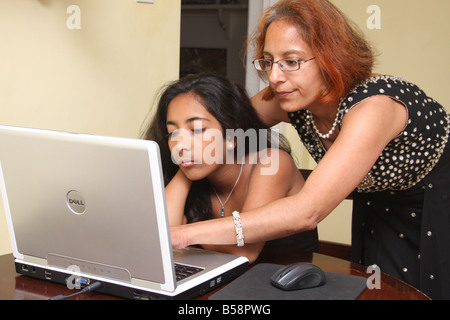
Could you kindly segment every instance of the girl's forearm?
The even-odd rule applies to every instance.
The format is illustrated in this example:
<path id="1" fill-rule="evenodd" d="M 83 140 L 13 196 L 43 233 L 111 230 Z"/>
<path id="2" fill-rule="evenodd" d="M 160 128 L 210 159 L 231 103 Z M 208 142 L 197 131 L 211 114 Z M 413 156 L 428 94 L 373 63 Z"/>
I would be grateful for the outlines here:
<path id="1" fill-rule="evenodd" d="M 169 225 L 172 226 L 180 225 L 185 223 L 184 210 L 186 201 L 192 182 L 179 170 L 174 177 L 165 188 L 167 208 L 168 211 Z"/>

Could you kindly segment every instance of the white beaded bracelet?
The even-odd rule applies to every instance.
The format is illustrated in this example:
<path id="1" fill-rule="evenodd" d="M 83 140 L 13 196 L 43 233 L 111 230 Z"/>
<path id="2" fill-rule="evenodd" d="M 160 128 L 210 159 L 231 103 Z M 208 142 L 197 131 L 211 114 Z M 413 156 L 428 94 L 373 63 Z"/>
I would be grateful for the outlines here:
<path id="1" fill-rule="evenodd" d="M 238 211 L 234 211 L 232 214 L 234 219 L 235 228 L 236 232 L 237 246 L 242 247 L 240 246 L 244 246 L 244 239 L 242 227 L 242 224 L 239 212 Z"/>

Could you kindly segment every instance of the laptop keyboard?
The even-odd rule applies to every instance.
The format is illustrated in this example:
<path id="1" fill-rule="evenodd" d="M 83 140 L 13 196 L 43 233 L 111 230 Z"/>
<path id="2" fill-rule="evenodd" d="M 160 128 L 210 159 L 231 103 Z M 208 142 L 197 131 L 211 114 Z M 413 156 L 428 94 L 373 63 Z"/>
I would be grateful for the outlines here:
<path id="1" fill-rule="evenodd" d="M 204 270 L 203 268 L 186 265 L 175 263 L 174 265 L 175 267 L 176 281 L 180 281 L 201 271 Z"/>

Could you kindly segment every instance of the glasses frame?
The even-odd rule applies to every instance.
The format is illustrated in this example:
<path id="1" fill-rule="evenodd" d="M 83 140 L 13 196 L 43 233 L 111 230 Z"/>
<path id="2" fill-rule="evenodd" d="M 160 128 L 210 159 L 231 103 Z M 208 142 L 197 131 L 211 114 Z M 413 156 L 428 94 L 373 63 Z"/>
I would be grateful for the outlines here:
<path id="1" fill-rule="evenodd" d="M 272 70 L 274 64 L 277 64 L 280 69 L 284 72 L 291 72 L 300 70 L 302 64 L 303 64 L 310 61 L 315 59 L 317 57 L 314 57 L 306 60 L 294 59 L 281 59 L 277 61 L 272 61 L 272 59 L 256 59 L 252 62 L 256 70 L 260 71 L 267 72 Z M 281 63 L 286 61 L 296 61 L 299 68 L 295 69 L 289 70 L 284 70 L 285 66 Z M 260 68 L 258 68 L 259 64 L 259 61 L 270 61 L 271 65 L 270 69 L 266 70 L 264 70 Z"/>

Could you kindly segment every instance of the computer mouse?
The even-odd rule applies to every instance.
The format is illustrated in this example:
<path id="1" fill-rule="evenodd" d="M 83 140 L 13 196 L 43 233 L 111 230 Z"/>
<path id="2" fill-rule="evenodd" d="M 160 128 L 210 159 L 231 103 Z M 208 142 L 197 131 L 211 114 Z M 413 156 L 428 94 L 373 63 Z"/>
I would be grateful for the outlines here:
<path id="1" fill-rule="evenodd" d="M 313 264 L 304 262 L 299 262 L 282 267 L 276 272 L 275 272 L 271 278 L 271 283 L 276 287 L 286 291 L 298 290 L 303 289 L 317 287 L 323 285 L 326 281 L 326 277 L 324 273 L 320 268 Z"/>

